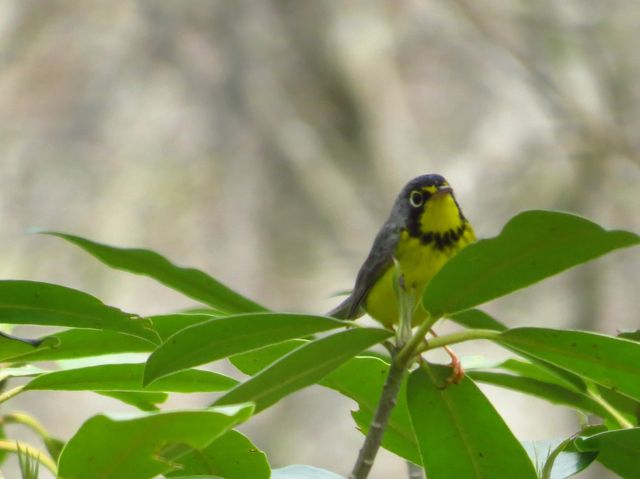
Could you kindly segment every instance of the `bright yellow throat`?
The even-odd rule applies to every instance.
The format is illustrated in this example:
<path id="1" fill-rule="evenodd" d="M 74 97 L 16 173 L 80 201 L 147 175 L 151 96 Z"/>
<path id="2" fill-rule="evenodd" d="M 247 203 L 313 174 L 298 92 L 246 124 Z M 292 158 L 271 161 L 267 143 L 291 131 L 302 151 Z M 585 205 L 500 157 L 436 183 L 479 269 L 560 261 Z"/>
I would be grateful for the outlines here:
<path id="1" fill-rule="evenodd" d="M 399 264 L 403 277 L 405 289 L 414 295 L 416 307 L 414 311 L 413 324 L 418 324 L 424 320 L 425 312 L 419 303 L 425 286 L 448 260 L 464 247 L 475 240 L 475 235 L 468 221 L 462 218 L 458 207 L 452 195 L 447 194 L 443 196 L 434 197 L 427 201 L 421 214 L 418 219 L 419 231 L 403 229 L 394 255 Z M 394 279 L 394 266 L 392 265 L 374 284 L 366 299 L 365 308 L 369 315 L 386 326 L 390 326 L 398 322 L 398 305 L 393 283 Z"/>

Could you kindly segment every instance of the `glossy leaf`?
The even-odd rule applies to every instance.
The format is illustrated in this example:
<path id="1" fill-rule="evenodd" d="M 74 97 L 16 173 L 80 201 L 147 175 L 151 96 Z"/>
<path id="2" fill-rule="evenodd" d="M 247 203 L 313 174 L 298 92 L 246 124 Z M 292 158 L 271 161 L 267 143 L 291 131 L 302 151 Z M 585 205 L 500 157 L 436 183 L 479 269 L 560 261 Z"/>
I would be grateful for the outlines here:
<path id="1" fill-rule="evenodd" d="M 332 472 L 314 467 L 305 465 L 292 465 L 281 468 L 272 470 L 271 479 L 344 479 L 343 477 Z"/>
<path id="2" fill-rule="evenodd" d="M 620 476 L 629 479 L 640 479 L 640 428 L 626 429 L 603 432 L 586 438 L 580 438 L 576 439 L 575 444 L 578 449 L 582 451 L 598 451 L 597 460 L 605 466 Z"/>
<path id="3" fill-rule="evenodd" d="M 240 384 L 217 400 L 216 405 L 230 404 L 248 401 L 255 402 L 257 412 L 266 408 L 285 396 L 317 382 L 346 361 L 364 350 L 390 337 L 391 333 L 385 330 L 368 328 L 360 328 L 345 331 L 312 341 L 294 350 L 261 371 L 245 382 Z"/>
<path id="4" fill-rule="evenodd" d="M 358 356 L 349 360 L 322 380 L 320 384 L 335 390 L 357 402 L 359 409 L 351 413 L 361 432 L 366 434 L 369 428 L 378 404 L 385 380 L 390 366 L 381 359 L 367 356 Z M 406 398 L 406 381 L 403 381 L 396 405 L 392 411 L 384 434 L 382 446 L 388 450 L 416 464 L 420 464 L 421 460 L 411 425 Z"/>
<path id="5" fill-rule="evenodd" d="M 513 349 L 543 360 L 581 376 L 589 379 L 596 383 L 636 399 L 640 399 L 640 343 L 634 341 L 581 331 L 569 331 L 539 328 L 516 328 L 503 333 L 498 340 Z"/>
<path id="6" fill-rule="evenodd" d="M 432 377 L 420 368 L 411 373 L 408 383 L 407 394 L 410 415 L 422 458 L 422 463 L 429 479 L 437 479 L 455 477 L 466 478 L 501 479 L 508 477 L 523 479 L 536 479 L 537 475 L 525 451 L 488 400 L 469 378 L 464 378 L 460 384 L 442 388 L 451 371 L 448 367 L 430 366 Z"/>
<path id="7" fill-rule="evenodd" d="M 510 293 L 577 265 L 596 258 L 615 249 L 624 248 L 640 243 L 640 237 L 630 232 L 622 231 L 608 231 L 588 220 L 571 214 L 548 211 L 528 211 L 519 214 L 510 220 L 497 237 L 479 241 L 467 247 L 449 261 L 444 266 L 425 288 L 423 305 L 435 318 L 465 310 Z"/>
<path id="8" fill-rule="evenodd" d="M 167 374 L 187 368 L 203 364 L 229 356 L 286 340 L 336 328 L 344 327 L 344 322 L 326 317 L 294 314 L 259 313 L 216 318 L 182 329 L 167 339 L 165 343 L 152 353 L 147 362 L 145 373 L 145 385 Z"/>
<path id="9" fill-rule="evenodd" d="M 568 450 L 572 442 L 571 438 L 563 440 L 563 439 L 540 441 L 525 441 L 522 444 L 541 477 L 544 470 L 550 468 L 550 474 L 544 479 L 565 479 L 571 477 L 584 469 L 590 465 L 596 457 L 596 453 L 584 452 L 579 452 Z M 552 460 L 551 464 L 547 463 Z"/>
<path id="10" fill-rule="evenodd" d="M 205 475 L 218 475 L 227 479 L 270 479 L 270 468 L 265 454 L 256 447 L 246 436 L 235 430 L 230 430 L 215 440 L 205 448 L 201 450 L 192 451 L 179 459 L 178 463 L 182 465 L 182 469 L 165 475 L 169 477 L 191 475 L 201 477 Z"/>
<path id="11" fill-rule="evenodd" d="M 451 315 L 449 319 L 465 327 L 472 329 L 483 329 L 499 331 L 503 331 L 507 329 L 505 325 L 483 311 L 476 309 L 469 309 L 471 310 L 462 311 Z"/>
<path id="12" fill-rule="evenodd" d="M 231 314 L 264 311 L 263 307 L 232 290 L 200 270 L 176 266 L 162 256 L 155 252 L 143 249 L 131 249 L 115 247 L 93 241 L 73 235 L 56 232 L 45 233 L 62 238 L 80 247 L 110 267 L 150 277 L 169 287 L 209 306 L 219 311 Z"/>
<path id="13" fill-rule="evenodd" d="M 155 343 L 159 342 L 159 338 L 150 321 L 146 319 L 140 318 L 104 304 L 94 297 L 76 290 L 57 285 L 30 281 L 5 280 L 0 282 L 0 322 L 12 324 L 23 324 L 49 326 L 58 326 L 115 331 L 139 337 Z"/>
<path id="14" fill-rule="evenodd" d="M 187 393 L 223 391 L 236 385 L 237 381 L 229 377 L 213 372 L 193 369 L 181 371 L 167 376 L 146 387 L 142 385 L 145 363 L 136 363 L 132 364 L 108 364 L 56 371 L 41 375 L 34 379 L 25 386 L 25 390 L 61 390 L 76 391 L 80 390 L 103 391 L 135 391 L 146 392 L 150 391 Z"/>
<path id="15" fill-rule="evenodd" d="M 252 405 L 238 405 L 229 407 L 190 411 L 176 411 L 147 414 L 130 419 L 119 419 L 105 415 L 97 415 L 86 421 L 69 441 L 62 452 L 59 463 L 59 476 L 68 479 L 142 479 L 151 478 L 174 469 L 172 463 L 188 451 L 181 444 L 197 449 L 205 448 L 215 439 L 237 424 L 251 417 Z"/>

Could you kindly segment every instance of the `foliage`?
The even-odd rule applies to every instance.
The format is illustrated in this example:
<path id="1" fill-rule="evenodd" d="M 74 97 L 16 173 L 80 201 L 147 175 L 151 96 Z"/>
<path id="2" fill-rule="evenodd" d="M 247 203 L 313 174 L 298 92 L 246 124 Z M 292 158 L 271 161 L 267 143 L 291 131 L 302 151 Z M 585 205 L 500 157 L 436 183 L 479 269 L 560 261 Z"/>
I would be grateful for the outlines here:
<path id="1" fill-rule="evenodd" d="M 422 342 L 425 327 L 418 328 L 410 339 L 394 337 L 392 332 L 319 316 L 272 312 L 233 291 L 200 270 L 178 267 L 152 251 L 115 248 L 71 235 L 52 233 L 86 250 L 111 267 L 147 276 L 206 305 L 196 313 L 176 313 L 146 318 L 111 307 L 82 292 L 60 286 L 28 281 L 0 280 L 0 319 L 6 323 L 64 327 L 59 332 L 28 342 L 7 335 L 0 337 L 0 356 L 3 360 L 1 403 L 25 391 L 91 391 L 118 399 L 140 410 L 124 418 L 100 414 L 88 419 L 66 443 L 50 435 L 34 418 L 18 413 L 3 413 L 2 422 L 26 425 L 40 437 L 47 451 L 0 438 L 0 450 L 21 454 L 23 469 L 35 478 L 34 458 L 64 479 L 143 479 L 161 475 L 172 478 L 339 478 L 336 473 L 298 464 L 271 470 L 267 457 L 234 427 L 300 389 L 316 383 L 355 400 L 359 408 L 352 416 L 362 433 L 370 433 L 386 378 L 399 368 L 398 398 L 386 424 L 381 446 L 423 468 L 429 478 L 567 478 L 597 461 L 623 477 L 639 477 L 640 437 L 640 344 L 633 332 L 619 338 L 590 332 L 528 327 L 511 329 L 475 307 L 614 250 L 638 244 L 640 237 L 625 231 L 607 231 L 586 219 L 559 212 L 529 211 L 514 217 L 496 238 L 478 241 L 449 262 L 426 288 L 422 303 L 434 320 L 448 316 L 466 329 Z M 573 436 L 534 443 L 520 443 L 476 383 L 486 383 L 532 395 L 591 416 L 591 424 L 582 423 Z M 512 351 L 518 357 L 473 367 L 459 384 L 445 386 L 449 369 L 417 358 L 427 350 L 474 339 L 488 339 Z M 209 408 L 186 411 L 159 408 L 170 393 L 205 393 L 222 392 Z M 222 374 L 195 368 L 226 359 L 249 378 L 241 382 Z M 102 356 L 110 360 L 97 365 L 74 367 L 50 361 Z M 113 353 L 143 353 L 147 362 L 117 362 Z M 380 343 L 395 353 L 390 357 L 370 350 Z M 26 384 L 7 389 L 14 378 L 26 378 Z"/>

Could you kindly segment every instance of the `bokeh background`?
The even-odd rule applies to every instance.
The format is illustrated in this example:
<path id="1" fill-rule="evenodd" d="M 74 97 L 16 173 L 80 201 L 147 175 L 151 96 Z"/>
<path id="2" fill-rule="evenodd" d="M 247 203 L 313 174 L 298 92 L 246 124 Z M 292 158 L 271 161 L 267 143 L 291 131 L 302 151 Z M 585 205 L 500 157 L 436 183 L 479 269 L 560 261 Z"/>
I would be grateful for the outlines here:
<path id="1" fill-rule="evenodd" d="M 235 0 L 148 1 L 1 0 L 0 17 L 0 277 L 47 281 L 81 289 L 127 311 L 150 315 L 193 306 L 192 302 L 148 280 L 107 269 L 85 254 L 56 239 L 27 233 L 34 226 L 71 232 L 116 245 L 152 248 L 181 264 L 199 267 L 241 292 L 274 309 L 323 313 L 339 301 L 331 295 L 351 286 L 357 270 L 401 186 L 415 175 L 437 171 L 448 178 L 480 237 L 494 236 L 508 219 L 522 209 L 546 208 L 573 211 L 609 227 L 640 230 L 640 55 L 640 5 L 632 0 L 499 1 L 493 0 Z M 636 250 L 619 252 L 487 306 L 487 310 L 510 325 L 538 325 L 589 329 L 609 333 L 638 326 L 640 265 Z M 348 414 L 355 404 L 330 391 L 311 387 L 258 416 L 242 428 L 268 454 L 273 467 L 304 462 L 347 475 L 362 441 Z M 32 412 L 55 434 L 68 439 L 87 417 L 101 410 L 128 410 L 116 401 L 88 393 L 27 393 L 2 406 Z M 548 439 L 576 432 L 578 420 L 564 409 L 499 389 L 484 388 L 518 437 L 525 440 Z M 405 478 L 404 462 L 383 451 L 371 479 Z M 501 350 L 481 343 L 460 346 L 460 353 L 501 358 Z M 170 401 L 169 407 L 195 407 L 207 405 L 212 397 L 181 396 Z M 579 477 L 609 478 L 608 472 L 595 468 Z M 19 477 L 11 460 L 3 467 L 6 477 Z"/>

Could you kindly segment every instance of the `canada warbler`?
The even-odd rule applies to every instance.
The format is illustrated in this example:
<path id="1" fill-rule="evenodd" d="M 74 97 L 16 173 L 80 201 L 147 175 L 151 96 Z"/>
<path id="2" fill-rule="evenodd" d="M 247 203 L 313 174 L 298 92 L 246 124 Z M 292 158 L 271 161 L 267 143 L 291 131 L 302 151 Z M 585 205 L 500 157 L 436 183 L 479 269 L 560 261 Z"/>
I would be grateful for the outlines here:
<path id="1" fill-rule="evenodd" d="M 327 314 L 340 319 L 355 319 L 366 313 L 387 327 L 398 322 L 399 312 L 394 284 L 396 273 L 394 258 L 399 266 L 403 288 L 415 298 L 415 307 L 412 321 L 414 325 L 423 321 L 427 313 L 420 305 L 420 297 L 426 285 L 446 262 L 464 247 L 475 240 L 475 235 L 470 224 L 463 214 L 447 181 L 441 175 L 429 174 L 412 179 L 403 189 L 396 200 L 389 217 L 378 233 L 368 256 L 359 271 L 352 293 L 338 306 Z"/>

